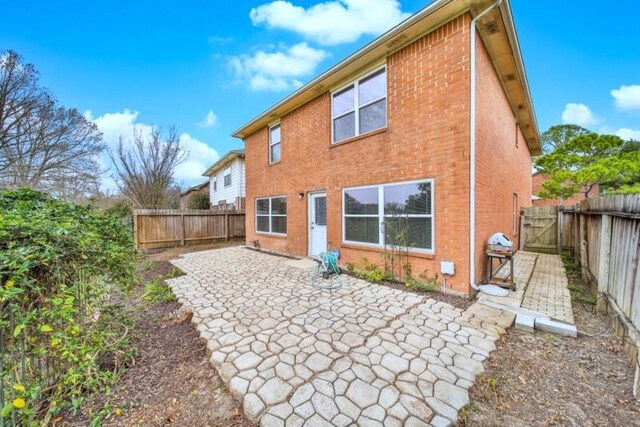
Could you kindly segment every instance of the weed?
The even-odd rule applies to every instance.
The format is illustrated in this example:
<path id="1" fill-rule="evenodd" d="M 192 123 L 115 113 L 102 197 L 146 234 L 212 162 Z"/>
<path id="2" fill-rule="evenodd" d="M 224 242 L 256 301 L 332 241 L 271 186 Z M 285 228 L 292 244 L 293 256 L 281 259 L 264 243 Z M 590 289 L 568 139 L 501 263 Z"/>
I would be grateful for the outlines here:
<path id="1" fill-rule="evenodd" d="M 173 267 L 162 277 L 166 279 L 178 277 L 184 275 L 184 272 L 180 269 L 176 267 Z"/>
<path id="2" fill-rule="evenodd" d="M 348 271 L 352 273 L 355 272 L 356 268 L 356 266 L 354 262 L 348 262 L 346 265 L 347 272 Z"/>
<path id="3" fill-rule="evenodd" d="M 153 262 L 146 260 L 142 265 L 142 269 L 146 271 L 149 271 L 153 269 Z"/>
<path id="4" fill-rule="evenodd" d="M 494 391 L 495 391 L 497 384 L 497 379 L 492 377 L 490 378 L 488 378 L 487 381 L 488 386 Z"/>
<path id="5" fill-rule="evenodd" d="M 169 286 L 163 283 L 157 278 L 145 284 L 145 292 L 142 297 L 143 300 L 149 302 L 172 302 L 176 299 Z"/>
<path id="6" fill-rule="evenodd" d="M 408 289 L 426 292 L 434 292 L 438 290 L 437 283 L 434 279 L 425 283 L 413 278 L 411 278 L 406 282 L 406 286 Z"/>

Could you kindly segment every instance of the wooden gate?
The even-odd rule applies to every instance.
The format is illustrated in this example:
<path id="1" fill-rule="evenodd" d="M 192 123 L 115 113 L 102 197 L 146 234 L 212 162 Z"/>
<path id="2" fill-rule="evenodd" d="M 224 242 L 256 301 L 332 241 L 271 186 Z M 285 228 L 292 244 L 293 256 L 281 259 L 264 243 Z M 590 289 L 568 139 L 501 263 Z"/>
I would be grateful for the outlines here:
<path id="1" fill-rule="evenodd" d="M 532 207 L 524 208 L 523 213 L 521 226 L 522 240 L 522 250 L 543 253 L 559 253 L 558 236 L 558 208 L 554 206 L 549 207 Z"/>

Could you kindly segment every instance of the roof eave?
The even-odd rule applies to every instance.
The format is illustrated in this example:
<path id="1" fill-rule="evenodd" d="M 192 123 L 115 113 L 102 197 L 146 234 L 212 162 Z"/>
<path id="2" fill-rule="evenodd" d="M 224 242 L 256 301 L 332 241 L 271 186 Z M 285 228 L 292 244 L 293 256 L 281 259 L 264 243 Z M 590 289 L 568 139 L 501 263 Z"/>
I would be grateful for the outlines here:
<path id="1" fill-rule="evenodd" d="M 201 175 L 209 177 L 215 172 L 223 167 L 229 162 L 237 158 L 244 158 L 244 150 L 231 150 L 222 157 L 217 161 Z"/>

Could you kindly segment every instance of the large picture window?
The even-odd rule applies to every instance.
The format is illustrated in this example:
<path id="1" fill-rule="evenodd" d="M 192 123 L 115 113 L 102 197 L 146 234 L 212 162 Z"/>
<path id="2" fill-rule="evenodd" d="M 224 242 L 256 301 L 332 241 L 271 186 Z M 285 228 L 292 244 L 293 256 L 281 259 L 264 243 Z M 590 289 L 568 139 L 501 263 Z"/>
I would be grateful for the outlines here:
<path id="1" fill-rule="evenodd" d="M 287 212 L 286 197 L 271 197 L 269 198 L 260 198 L 256 199 L 256 231 L 265 233 L 286 234 L 287 230 L 287 219 L 286 214 Z"/>
<path id="2" fill-rule="evenodd" d="M 343 193 L 343 240 L 347 242 L 368 244 L 380 246 L 391 245 L 397 245 L 429 251 L 433 250 L 433 184 L 432 180 L 411 182 L 345 189 Z"/>
<path id="3" fill-rule="evenodd" d="M 279 124 L 271 127 L 269 131 L 269 163 L 278 163 L 281 159 L 281 129 Z"/>
<path id="4" fill-rule="evenodd" d="M 382 68 L 336 92 L 332 96 L 332 103 L 333 143 L 338 142 L 385 127 L 387 123 L 387 91 L 386 68 Z"/>

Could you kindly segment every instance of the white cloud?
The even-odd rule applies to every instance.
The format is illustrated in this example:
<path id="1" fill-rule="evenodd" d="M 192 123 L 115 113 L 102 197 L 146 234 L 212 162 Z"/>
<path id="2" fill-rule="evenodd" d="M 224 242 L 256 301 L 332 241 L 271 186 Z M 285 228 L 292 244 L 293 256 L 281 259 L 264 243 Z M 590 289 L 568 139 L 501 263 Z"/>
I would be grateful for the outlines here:
<path id="1" fill-rule="evenodd" d="M 610 92 L 614 99 L 617 107 L 624 110 L 640 110 L 640 85 L 623 85 L 618 89 L 614 89 Z"/>
<path id="2" fill-rule="evenodd" d="M 150 134 L 155 126 L 138 122 L 139 112 L 125 109 L 121 112 L 107 113 L 95 118 L 90 110 L 84 113 L 85 118 L 94 122 L 102 133 L 104 141 L 110 149 L 115 148 L 121 136 L 127 140 L 131 139 L 134 131 L 141 132 L 143 136 Z M 185 162 L 177 167 L 174 176 L 179 182 L 183 181 L 189 186 L 206 180 L 200 175 L 220 157 L 217 151 L 187 133 L 181 133 L 179 137 L 181 145 L 187 154 Z M 115 190 L 115 184 L 110 177 L 112 170 L 104 174 L 102 186 L 104 190 Z M 106 152 L 100 160 L 103 169 L 111 169 L 112 165 Z"/>
<path id="3" fill-rule="evenodd" d="M 598 123 L 597 119 L 589 108 L 585 104 L 573 103 L 566 103 L 565 109 L 562 113 L 562 119 L 564 123 L 571 124 L 575 124 L 584 127 L 588 127 Z"/>
<path id="4" fill-rule="evenodd" d="M 353 42 L 363 35 L 377 36 L 411 15 L 402 11 L 398 0 L 332 0 L 316 4 L 306 9 L 295 5 L 288 1 L 276 0 L 252 9 L 250 13 L 250 17 L 254 25 L 264 25 L 268 28 L 288 30 L 302 35 L 322 45 L 332 45 Z"/>
<path id="5" fill-rule="evenodd" d="M 615 134 L 621 138 L 625 140 L 635 140 L 640 141 L 640 130 L 638 129 L 621 128 L 616 131 Z"/>
<path id="6" fill-rule="evenodd" d="M 214 126 L 218 124 L 218 118 L 216 114 L 211 110 L 209 110 L 207 114 L 203 120 L 201 122 L 197 123 L 197 126 L 204 128 L 209 128 Z"/>
<path id="7" fill-rule="evenodd" d="M 288 48 L 284 47 L 282 51 L 268 52 L 259 50 L 252 55 L 244 55 L 233 57 L 229 60 L 229 64 L 233 70 L 238 81 L 248 84 L 251 89 L 257 91 L 269 90 L 274 91 L 280 91 L 298 88 L 302 85 L 300 78 L 314 72 L 318 64 L 328 56 L 327 52 L 309 47 L 306 43 L 298 43 Z"/>

